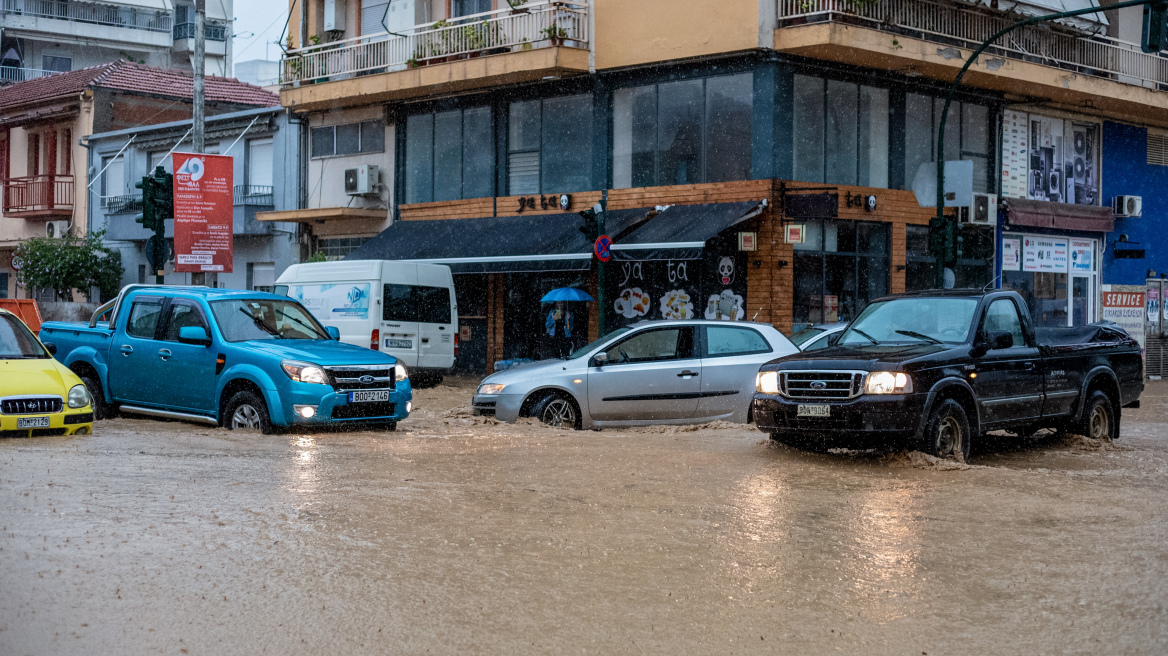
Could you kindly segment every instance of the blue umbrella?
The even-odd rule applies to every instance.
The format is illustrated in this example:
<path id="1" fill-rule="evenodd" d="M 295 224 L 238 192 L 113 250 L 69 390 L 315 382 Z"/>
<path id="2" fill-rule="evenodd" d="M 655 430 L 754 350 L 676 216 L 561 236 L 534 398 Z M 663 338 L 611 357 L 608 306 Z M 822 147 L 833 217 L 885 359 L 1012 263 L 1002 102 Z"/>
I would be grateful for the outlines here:
<path id="1" fill-rule="evenodd" d="M 542 297 L 540 302 L 577 301 L 590 302 L 596 300 L 585 292 L 579 289 L 570 287 L 565 287 L 552 290 Z"/>

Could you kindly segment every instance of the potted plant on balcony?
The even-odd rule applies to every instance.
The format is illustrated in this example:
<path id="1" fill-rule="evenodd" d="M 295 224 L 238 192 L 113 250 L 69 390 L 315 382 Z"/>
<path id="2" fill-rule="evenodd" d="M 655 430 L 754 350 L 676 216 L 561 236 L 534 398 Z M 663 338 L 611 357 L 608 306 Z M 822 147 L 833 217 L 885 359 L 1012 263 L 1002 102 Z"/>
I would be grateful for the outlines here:
<path id="1" fill-rule="evenodd" d="M 551 46 L 558 46 L 569 37 L 568 31 L 563 28 L 553 24 L 539 32 L 545 36 L 545 40 L 549 41 Z"/>

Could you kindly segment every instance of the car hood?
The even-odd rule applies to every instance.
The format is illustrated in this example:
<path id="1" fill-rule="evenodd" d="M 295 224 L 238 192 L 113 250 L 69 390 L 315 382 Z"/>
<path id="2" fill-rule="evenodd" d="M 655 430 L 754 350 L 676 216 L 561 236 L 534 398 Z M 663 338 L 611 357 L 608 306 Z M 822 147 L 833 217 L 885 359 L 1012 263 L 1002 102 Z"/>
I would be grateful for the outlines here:
<path id="1" fill-rule="evenodd" d="M 941 345 L 922 343 L 916 344 L 836 346 L 810 352 L 797 353 L 768 363 L 764 368 L 790 370 L 828 370 L 845 369 L 866 371 L 887 369 L 894 366 L 952 349 L 955 345 Z"/>
<path id="2" fill-rule="evenodd" d="M 69 388 L 76 384 L 75 377 L 70 372 L 68 381 L 61 367 L 53 358 L 47 359 L 0 359 L 0 396 L 25 395 L 59 395 L 66 398 Z"/>
<path id="3" fill-rule="evenodd" d="M 248 351 L 264 354 L 274 358 L 299 360 L 321 365 L 335 366 L 340 365 L 381 364 L 392 365 L 398 361 L 395 357 L 371 349 L 332 340 L 255 340 L 242 343 Z"/>
<path id="4" fill-rule="evenodd" d="M 502 384 L 506 385 L 516 383 L 549 374 L 554 371 L 562 373 L 573 361 L 561 359 L 550 359 L 523 364 L 491 375 L 484 379 L 482 383 Z"/>

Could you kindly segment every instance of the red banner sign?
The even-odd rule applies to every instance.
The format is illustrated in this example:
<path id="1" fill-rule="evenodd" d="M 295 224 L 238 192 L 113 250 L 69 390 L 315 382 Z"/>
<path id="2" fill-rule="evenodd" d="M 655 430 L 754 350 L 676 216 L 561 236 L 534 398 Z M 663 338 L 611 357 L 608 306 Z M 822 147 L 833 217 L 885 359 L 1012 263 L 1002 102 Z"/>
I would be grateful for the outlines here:
<path id="1" fill-rule="evenodd" d="M 177 152 L 173 155 L 174 171 L 174 240 L 176 272 L 232 272 L 233 246 L 233 158 L 229 156 Z"/>

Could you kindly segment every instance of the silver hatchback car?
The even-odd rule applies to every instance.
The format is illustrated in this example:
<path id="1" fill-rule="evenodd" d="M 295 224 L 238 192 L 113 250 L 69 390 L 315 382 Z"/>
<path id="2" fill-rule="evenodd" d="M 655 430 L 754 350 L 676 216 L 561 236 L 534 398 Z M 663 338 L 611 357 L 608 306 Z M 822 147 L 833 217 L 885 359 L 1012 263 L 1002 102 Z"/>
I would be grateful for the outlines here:
<path id="1" fill-rule="evenodd" d="M 501 421 L 513 422 L 520 417 L 536 417 L 546 424 L 584 429 L 657 424 L 701 423 L 719 419 L 747 423 L 759 367 L 764 363 L 799 351 L 784 335 L 769 325 L 738 322 L 700 321 L 653 321 L 618 329 L 564 358 L 531 363 L 488 376 L 482 382 L 472 400 L 475 415 L 492 415 Z"/>

